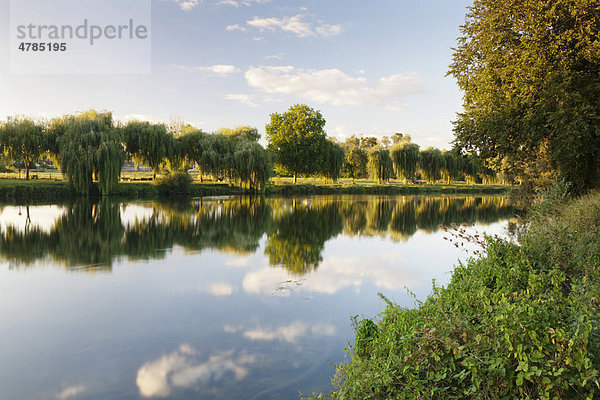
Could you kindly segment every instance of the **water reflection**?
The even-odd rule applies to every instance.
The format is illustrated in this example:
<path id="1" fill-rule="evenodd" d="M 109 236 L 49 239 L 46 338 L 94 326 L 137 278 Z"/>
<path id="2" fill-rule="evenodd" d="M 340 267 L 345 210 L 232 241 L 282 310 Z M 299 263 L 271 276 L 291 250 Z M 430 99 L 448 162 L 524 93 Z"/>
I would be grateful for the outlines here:
<path id="1" fill-rule="evenodd" d="M 109 270 L 114 262 L 125 257 L 129 260 L 162 259 L 176 245 L 188 251 L 211 249 L 242 255 L 254 254 L 259 247 L 261 238 L 266 235 L 264 252 L 271 266 L 279 266 L 294 275 L 301 276 L 319 267 L 325 243 L 339 234 L 350 236 L 381 236 L 404 242 L 418 231 L 435 232 L 442 225 L 453 223 L 492 223 L 512 216 L 512 209 L 504 197 L 462 197 L 318 196 L 304 199 L 272 199 L 241 197 L 218 199 L 205 199 L 177 204 L 168 204 L 156 202 L 136 203 L 119 203 L 105 198 L 94 204 L 81 199 L 64 207 L 64 211 L 47 230 L 38 225 L 32 211 L 36 206 L 26 207 L 25 224 L 7 223 L 0 228 L 0 258 L 11 263 L 13 267 L 27 266 L 40 261 L 49 260 L 72 269 L 93 270 Z M 231 294 L 232 288 L 222 284 L 207 288 L 212 294 L 224 296 Z"/>
<path id="2" fill-rule="evenodd" d="M 195 387 L 199 385 L 207 386 L 232 374 L 235 380 L 243 380 L 248 374 L 248 366 L 256 362 L 256 356 L 243 353 L 238 354 L 233 350 L 227 351 L 212 355 L 205 361 L 199 361 L 200 357 L 194 348 L 187 344 L 182 344 L 176 351 L 144 364 L 137 372 L 136 384 L 142 397 L 169 397 L 173 390 Z"/>

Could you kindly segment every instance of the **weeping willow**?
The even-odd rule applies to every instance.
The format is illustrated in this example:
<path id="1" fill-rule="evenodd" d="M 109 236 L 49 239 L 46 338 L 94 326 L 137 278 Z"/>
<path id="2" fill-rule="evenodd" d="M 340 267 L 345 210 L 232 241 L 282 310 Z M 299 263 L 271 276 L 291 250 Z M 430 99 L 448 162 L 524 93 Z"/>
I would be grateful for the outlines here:
<path id="1" fill-rule="evenodd" d="M 481 172 L 481 168 L 480 163 L 478 159 L 475 155 L 469 155 L 462 158 L 462 171 L 468 184 L 472 184 L 476 183 L 477 178 Z"/>
<path id="2" fill-rule="evenodd" d="M 98 181 L 98 188 L 101 195 L 109 194 L 113 186 L 117 184 L 120 173 L 125 157 L 121 142 L 121 132 L 113 126 L 112 113 L 98 113 L 93 111 L 80 114 L 67 116 L 62 119 L 63 134 L 57 139 L 62 172 L 68 176 L 72 186 L 77 193 L 87 196 L 91 192 L 94 176 Z"/>
<path id="3" fill-rule="evenodd" d="M 399 178 L 402 177 L 405 184 L 411 181 L 415 178 L 419 162 L 419 145 L 407 141 L 403 141 L 393 146 L 391 150 L 391 156 L 396 174 Z"/>
<path id="4" fill-rule="evenodd" d="M 147 165 L 153 170 L 153 180 L 155 180 L 156 176 L 165 160 L 173 158 L 174 148 L 174 142 L 173 135 L 167 132 L 167 128 L 162 124 L 152 124 L 148 122 L 131 121 L 123 128 L 123 133 L 126 151 L 137 165 L 142 164 Z"/>
<path id="5" fill-rule="evenodd" d="M 450 184 L 450 182 L 460 179 L 461 171 L 461 161 L 459 157 L 454 152 L 448 151 L 444 151 L 442 154 L 444 161 L 443 167 L 441 171 L 442 176 L 446 183 Z"/>
<path id="6" fill-rule="evenodd" d="M 371 175 L 373 178 L 377 179 L 378 183 L 382 183 L 391 179 L 393 172 L 393 163 L 390 157 L 389 150 L 378 148 L 374 148 L 369 153 L 369 162 L 368 164 Z"/>
<path id="7" fill-rule="evenodd" d="M 330 179 L 334 182 L 337 182 L 341 175 L 341 171 L 345 161 L 345 155 L 344 148 L 338 144 L 331 141 L 327 139 L 323 160 L 323 164 L 321 169 L 321 173 L 326 179 Z"/>
<path id="8" fill-rule="evenodd" d="M 232 174 L 238 181 L 240 185 L 249 189 L 258 190 L 263 190 L 271 175 L 273 164 L 269 152 L 256 142 L 247 139 L 237 140 L 232 159 L 233 169 Z"/>
<path id="9" fill-rule="evenodd" d="M 423 178 L 429 183 L 433 183 L 441 178 L 441 172 L 444 165 L 444 159 L 440 150 L 431 147 L 420 152 L 420 171 Z"/>

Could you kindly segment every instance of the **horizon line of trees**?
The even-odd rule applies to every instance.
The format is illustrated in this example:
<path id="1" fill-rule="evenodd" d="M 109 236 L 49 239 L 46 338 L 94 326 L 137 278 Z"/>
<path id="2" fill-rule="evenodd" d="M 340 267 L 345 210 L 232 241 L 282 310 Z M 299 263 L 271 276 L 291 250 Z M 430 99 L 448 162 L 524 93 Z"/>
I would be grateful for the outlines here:
<path id="1" fill-rule="evenodd" d="M 197 168 L 201 182 L 204 176 L 225 180 L 251 190 L 262 190 L 273 173 L 286 176 L 293 176 L 295 184 L 298 176 L 317 176 L 335 182 L 340 178 L 362 179 L 371 177 L 381 183 L 394 178 L 403 180 L 405 184 L 421 179 L 429 183 L 459 181 L 491 183 L 497 180 L 495 172 L 486 168 L 475 155 L 461 155 L 457 150 L 443 151 L 431 147 L 423 150 L 406 135 L 399 133 L 380 139 L 353 135 L 341 143 L 325 135 L 325 120 L 320 112 L 302 104 L 296 104 L 283 114 L 274 113 L 266 127 L 268 145 L 266 149 L 258 142 L 260 135 L 255 127 L 244 126 L 207 133 L 190 125 L 177 122 L 170 125 L 133 120 L 126 123 L 115 123 L 110 112 L 99 112 L 92 110 L 76 114 L 69 114 L 46 121 L 17 116 L 0 123 L 0 145 L 4 154 L 11 159 L 20 160 L 25 171 L 25 179 L 29 179 L 31 167 L 43 157 L 51 159 L 68 178 L 77 193 L 88 195 L 95 180 L 102 195 L 108 194 L 118 181 L 125 161 L 132 160 L 136 166 L 144 165 L 152 169 L 153 181 L 162 170 L 170 174 L 185 173 L 191 168 Z"/>
<path id="2" fill-rule="evenodd" d="M 91 110 L 82 113 L 65 115 L 48 121 L 37 121 L 30 118 L 17 116 L 0 123 L 0 145 L 6 157 L 22 161 L 25 171 L 25 179 L 29 179 L 30 168 L 44 156 L 53 161 L 68 178 L 75 191 L 80 194 L 89 195 L 94 180 L 98 182 L 98 188 L 102 195 L 109 194 L 113 186 L 118 182 L 125 160 L 130 159 L 137 165 L 147 165 L 153 170 L 153 181 L 159 172 L 164 170 L 170 174 L 187 173 L 188 168 L 198 168 L 201 176 L 208 175 L 220 180 L 225 179 L 247 189 L 262 190 L 272 173 L 272 155 L 257 142 L 260 137 L 256 128 L 242 126 L 232 129 L 224 129 L 210 134 L 189 125 L 180 125 L 168 127 L 164 124 L 139 121 L 131 121 L 125 124 L 115 124 L 111 112 L 98 112 Z"/>

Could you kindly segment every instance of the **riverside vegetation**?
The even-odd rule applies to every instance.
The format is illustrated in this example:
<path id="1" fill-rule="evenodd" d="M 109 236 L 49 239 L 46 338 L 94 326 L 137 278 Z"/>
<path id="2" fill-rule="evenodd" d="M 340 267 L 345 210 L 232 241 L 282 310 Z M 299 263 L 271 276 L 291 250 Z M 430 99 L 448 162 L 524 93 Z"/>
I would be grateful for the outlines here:
<path id="1" fill-rule="evenodd" d="M 356 337 L 350 359 L 338 366 L 334 382 L 339 391 L 331 394 L 333 398 L 346 399 L 436 398 L 445 399 L 509 399 L 520 398 L 543 399 L 594 399 L 599 397 L 600 330 L 600 191 L 572 200 L 564 200 L 560 186 L 555 186 L 530 214 L 530 226 L 519 246 L 497 238 L 486 238 L 487 256 L 470 260 L 467 264 L 457 266 L 447 287 L 434 287 L 431 295 L 414 309 L 401 308 L 386 300 L 388 306 L 377 321 L 365 319 L 356 322 Z"/>
<path id="2" fill-rule="evenodd" d="M 2 186 L 1 198 L 9 199 L 23 197 L 51 199 L 66 197 L 67 192 L 81 196 L 140 194 L 144 196 L 154 192 L 163 195 L 227 194 L 224 186 L 201 187 L 193 186 L 188 171 L 194 169 L 201 184 L 206 176 L 213 182 L 227 182 L 233 189 L 229 193 L 264 192 L 274 171 L 280 177 L 292 176 L 296 185 L 299 176 L 316 178 L 335 183 L 343 178 L 355 180 L 371 178 L 379 184 L 388 183 L 394 177 L 404 180 L 404 184 L 412 184 L 419 178 L 430 184 L 449 184 L 456 181 L 488 183 L 514 183 L 514 178 L 485 168 L 475 155 L 429 148 L 421 151 L 408 135 L 397 133 L 392 138 L 350 137 L 342 144 L 326 136 L 325 121 L 320 112 L 305 105 L 294 105 L 285 113 L 271 115 L 271 123 L 266 126 L 268 145 L 265 150 L 258 142 L 260 136 L 256 128 L 242 126 L 209 134 L 189 125 L 174 123 L 170 126 L 133 120 L 125 124 L 115 123 L 110 112 L 89 111 L 45 121 L 16 116 L 0 124 L 0 144 L 4 155 L 0 166 L 5 171 L 7 162 L 25 172 L 25 180 L 29 181 L 31 169 L 37 165 L 47 168 L 50 161 L 61 168 L 61 173 L 68 178 L 69 188 L 63 185 L 23 185 L 11 183 Z M 119 185 L 125 160 L 130 160 L 151 170 L 152 181 L 159 186 L 155 189 Z M 384 190 L 377 188 L 370 193 L 414 193 L 414 190 Z M 332 193 L 331 189 L 313 189 L 319 193 Z M 48 175 L 35 173 L 32 178 Z M 281 189 L 286 193 L 297 189 Z"/>

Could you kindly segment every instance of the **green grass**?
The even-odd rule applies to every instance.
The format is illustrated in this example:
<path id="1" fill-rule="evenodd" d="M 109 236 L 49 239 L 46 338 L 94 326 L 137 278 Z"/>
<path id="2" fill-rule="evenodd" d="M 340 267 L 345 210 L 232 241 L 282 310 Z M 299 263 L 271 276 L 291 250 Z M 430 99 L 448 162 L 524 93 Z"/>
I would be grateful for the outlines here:
<path id="1" fill-rule="evenodd" d="M 356 182 L 346 179 L 334 184 L 325 184 L 323 180 L 317 179 L 300 179 L 298 184 L 293 184 L 292 178 L 273 178 L 265 189 L 264 194 L 270 196 L 309 195 L 328 194 L 391 194 L 405 195 L 424 194 L 494 194 L 505 193 L 511 187 L 498 185 L 470 185 L 459 183 L 447 184 L 417 184 L 405 185 L 399 182 L 381 184 L 368 180 L 356 180 Z M 185 189 L 178 189 L 165 183 L 164 178 L 160 178 L 155 182 L 151 181 L 151 173 L 141 172 L 123 173 L 122 179 L 112 191 L 111 196 L 133 198 L 155 198 L 159 196 L 180 196 L 185 195 L 195 197 L 215 195 L 232 195 L 248 193 L 244 189 L 230 185 L 225 182 L 218 182 L 193 180 L 190 185 L 186 185 Z M 29 199 L 33 201 L 44 200 L 52 201 L 76 196 L 71 190 L 68 182 L 56 170 L 52 171 L 31 171 L 32 180 L 16 179 L 17 173 L 8 173 L 0 174 L 0 200 L 5 201 L 20 200 L 25 201 Z"/>
<path id="2" fill-rule="evenodd" d="M 520 246 L 498 239 L 487 239 L 487 257 L 475 259 L 457 267 L 447 287 L 434 287 L 432 294 L 415 308 L 406 309 L 387 301 L 388 306 L 375 323 L 356 321 L 356 338 L 348 359 L 337 367 L 334 383 L 338 389 L 330 397 L 344 399 L 552 399 L 599 398 L 600 336 L 600 193 L 596 192 L 582 198 L 565 202 L 556 197 L 539 205 L 531 215 L 531 225 Z"/>

